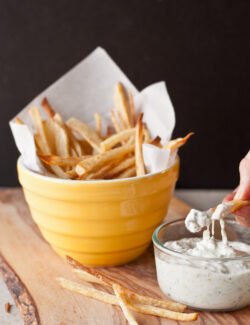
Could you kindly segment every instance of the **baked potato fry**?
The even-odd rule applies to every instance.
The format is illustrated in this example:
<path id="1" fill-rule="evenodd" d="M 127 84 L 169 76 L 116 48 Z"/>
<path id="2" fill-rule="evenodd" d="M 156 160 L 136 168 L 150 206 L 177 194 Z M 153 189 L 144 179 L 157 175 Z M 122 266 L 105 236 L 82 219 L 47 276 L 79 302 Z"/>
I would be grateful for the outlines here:
<path id="1" fill-rule="evenodd" d="M 91 128 L 90 126 L 83 122 L 75 118 L 70 118 L 66 123 L 66 124 L 69 128 L 75 132 L 80 134 L 93 148 L 99 152 L 101 152 L 100 144 L 102 141 L 102 140 L 99 136 L 96 131 Z"/>
<path id="2" fill-rule="evenodd" d="M 63 157 L 55 155 L 46 155 L 38 154 L 39 158 L 45 163 L 49 165 L 53 165 L 65 167 L 73 167 L 77 165 L 78 163 L 84 159 L 84 157 L 73 157 L 69 156 L 67 157 Z M 87 159 L 88 156 L 87 155 L 85 159 Z"/>
<path id="3" fill-rule="evenodd" d="M 115 86 L 113 98 L 115 108 L 118 114 L 120 121 L 121 124 L 124 129 L 133 127 L 132 126 L 130 120 L 130 114 L 129 103 L 128 103 L 126 95 L 125 90 L 122 84 L 120 82 Z"/>
<path id="4" fill-rule="evenodd" d="M 111 163 L 110 163 L 101 167 L 98 171 L 91 173 L 88 175 L 87 175 L 85 179 L 87 180 L 96 179 L 101 179 L 105 177 L 106 173 L 112 169 L 115 163 L 113 162 Z"/>
<path id="5" fill-rule="evenodd" d="M 131 123 L 133 128 L 136 124 L 136 119 L 135 108 L 134 103 L 133 96 L 131 92 L 129 92 L 129 97 L 130 109 Z"/>
<path id="6" fill-rule="evenodd" d="M 136 175 L 139 176 L 145 175 L 145 169 L 144 165 L 142 149 L 143 139 L 143 127 L 142 122 L 143 114 L 140 114 L 140 115 L 137 122 L 136 129 L 135 148 L 135 153 L 136 171 Z"/>
<path id="7" fill-rule="evenodd" d="M 102 125 L 102 121 L 101 117 L 99 113 L 94 113 L 94 115 L 96 123 L 96 131 L 100 138 L 101 138 Z"/>
<path id="8" fill-rule="evenodd" d="M 118 175 L 114 177 L 117 179 L 124 178 L 128 178 L 131 177 L 136 176 L 136 169 L 133 165 L 132 167 L 130 167 L 125 170 L 121 173 Z"/>
<path id="9" fill-rule="evenodd" d="M 118 133 L 111 136 L 105 140 L 100 143 L 100 146 L 103 151 L 107 151 L 112 148 L 116 145 L 122 142 L 132 136 L 135 135 L 136 131 L 136 129 L 134 128 L 129 128 L 131 129 L 126 129 Z"/>
<path id="10" fill-rule="evenodd" d="M 134 151 L 134 145 L 125 145 L 118 148 L 116 148 L 100 154 L 87 159 L 79 163 L 76 167 L 76 171 L 79 176 L 81 176 L 92 171 L 92 170 L 96 170 L 96 169 L 104 164 L 113 160 L 116 160 L 120 158 L 125 155 Z"/>
<path id="11" fill-rule="evenodd" d="M 113 109 L 111 109 L 110 112 L 112 122 L 116 132 L 118 133 L 121 132 L 121 128 L 117 119 L 115 113 Z"/>
<path id="12" fill-rule="evenodd" d="M 173 152 L 177 150 L 187 142 L 190 137 L 195 133 L 193 132 L 188 133 L 184 138 L 179 138 L 172 140 L 171 140 L 163 147 L 164 149 L 168 148 Z"/>
<path id="13" fill-rule="evenodd" d="M 24 124 L 24 122 L 18 117 L 16 117 L 15 120 L 16 123 L 19 124 Z"/>
<path id="14" fill-rule="evenodd" d="M 123 160 L 119 162 L 118 163 L 118 164 L 105 174 L 105 178 L 112 178 L 113 176 L 118 174 L 122 172 L 130 167 L 135 166 L 135 158 L 133 155 L 132 157 L 128 157 Z"/>
<path id="15" fill-rule="evenodd" d="M 114 292 L 117 298 L 119 304 L 123 312 L 123 313 L 129 324 L 130 325 L 139 325 L 129 310 L 124 293 L 122 289 L 122 287 L 117 284 L 114 284 L 113 287 Z"/>
<path id="16" fill-rule="evenodd" d="M 55 112 L 49 102 L 46 97 L 44 97 L 41 104 L 45 111 L 48 115 L 49 117 L 53 118 L 53 117 L 55 114 Z"/>
<path id="17" fill-rule="evenodd" d="M 158 136 L 157 136 L 152 140 L 151 139 L 150 144 L 157 146 L 161 148 L 162 147 L 161 144 L 161 138 Z"/>

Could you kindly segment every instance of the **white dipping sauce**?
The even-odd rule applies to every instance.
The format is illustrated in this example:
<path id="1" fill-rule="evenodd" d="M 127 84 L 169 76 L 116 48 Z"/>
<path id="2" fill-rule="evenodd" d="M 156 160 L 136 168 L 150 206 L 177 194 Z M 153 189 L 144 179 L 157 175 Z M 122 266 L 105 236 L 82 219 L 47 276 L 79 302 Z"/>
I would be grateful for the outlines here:
<path id="1" fill-rule="evenodd" d="M 185 238 L 175 241 L 169 241 L 164 244 L 165 247 L 173 251 L 181 253 L 183 255 L 173 254 L 165 254 L 159 251 L 156 254 L 156 263 L 158 282 L 163 292 L 172 299 L 190 306 L 194 308 L 210 310 L 232 310 L 242 308 L 250 304 L 250 259 L 246 260 L 209 260 L 211 258 L 231 258 L 250 255 L 250 245 L 238 242 L 228 242 L 224 228 L 224 221 L 220 220 L 223 241 L 216 240 L 213 235 L 211 237 L 209 228 L 214 218 L 211 212 L 202 212 L 195 210 L 191 210 L 185 222 L 187 228 L 193 232 L 199 231 L 204 227 L 208 228 L 203 232 L 203 238 Z M 231 208 L 218 206 L 218 212 L 215 216 L 217 220 L 221 218 L 219 213 L 230 213 Z M 200 258 L 208 258 L 208 260 L 198 259 Z"/>

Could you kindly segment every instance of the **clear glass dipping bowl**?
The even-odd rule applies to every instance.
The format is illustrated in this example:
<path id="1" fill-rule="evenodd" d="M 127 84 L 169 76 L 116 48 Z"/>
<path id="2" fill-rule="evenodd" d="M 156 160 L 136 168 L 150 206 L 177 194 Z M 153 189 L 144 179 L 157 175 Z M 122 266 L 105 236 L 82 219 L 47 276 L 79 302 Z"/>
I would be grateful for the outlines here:
<path id="1" fill-rule="evenodd" d="M 202 237 L 202 232 L 193 234 L 188 231 L 185 226 L 184 219 L 180 219 L 158 226 L 153 235 L 153 240 L 158 283 L 163 293 L 171 299 L 184 304 L 193 309 L 208 311 L 230 311 L 243 308 L 250 305 L 250 255 L 243 256 L 232 258 L 204 258 L 185 255 L 182 253 L 171 250 L 162 245 L 167 241 L 175 241 L 183 238 L 198 237 Z M 245 228 L 240 225 L 232 218 L 225 219 L 228 240 L 241 242 L 250 245 L 250 228 Z M 215 226 L 215 238 L 221 239 L 219 225 Z"/>

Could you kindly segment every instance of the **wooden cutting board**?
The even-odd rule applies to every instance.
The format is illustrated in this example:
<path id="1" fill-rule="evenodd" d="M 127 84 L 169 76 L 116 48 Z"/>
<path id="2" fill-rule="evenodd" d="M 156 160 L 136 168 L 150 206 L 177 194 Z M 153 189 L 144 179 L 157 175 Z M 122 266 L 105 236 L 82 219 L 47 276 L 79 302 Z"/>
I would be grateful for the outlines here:
<path id="1" fill-rule="evenodd" d="M 59 257 L 43 239 L 38 229 L 32 220 L 21 190 L 17 189 L 0 190 L 0 271 L 16 302 L 26 325 L 89 325 L 98 325 L 126 324 L 126 321 L 120 309 L 64 290 L 60 288 L 54 278 L 61 276 L 70 279 L 76 280 L 69 267 L 63 259 Z M 117 278 L 136 291 L 157 297 L 164 297 L 157 284 L 153 252 L 154 248 L 150 247 L 145 254 L 134 262 L 123 266 L 104 269 L 107 274 Z M 195 324 L 228 325 L 233 324 L 245 325 L 250 324 L 250 307 L 243 310 L 230 313 L 205 313 L 201 312 Z M 173 197 L 167 219 L 184 217 L 191 208 L 177 199 Z M 139 324 L 150 325 L 162 324 L 166 325 L 183 324 L 185 323 L 146 315 L 135 314 Z"/>

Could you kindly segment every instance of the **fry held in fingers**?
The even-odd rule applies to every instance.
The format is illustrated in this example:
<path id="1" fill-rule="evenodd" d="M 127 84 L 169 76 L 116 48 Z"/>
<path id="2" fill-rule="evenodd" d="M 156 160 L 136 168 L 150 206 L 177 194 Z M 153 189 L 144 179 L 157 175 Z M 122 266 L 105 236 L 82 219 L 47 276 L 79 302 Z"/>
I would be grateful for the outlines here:
<path id="1" fill-rule="evenodd" d="M 231 201 L 233 203 L 233 207 L 232 207 L 230 212 L 233 213 L 242 208 L 248 206 L 250 206 L 250 200 L 245 200 L 235 199 Z"/>

